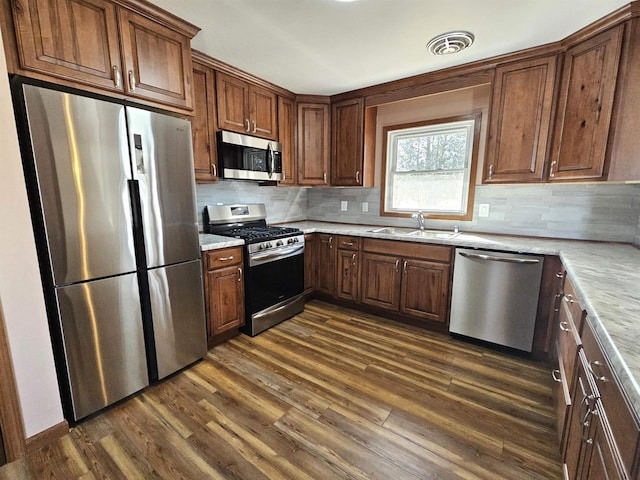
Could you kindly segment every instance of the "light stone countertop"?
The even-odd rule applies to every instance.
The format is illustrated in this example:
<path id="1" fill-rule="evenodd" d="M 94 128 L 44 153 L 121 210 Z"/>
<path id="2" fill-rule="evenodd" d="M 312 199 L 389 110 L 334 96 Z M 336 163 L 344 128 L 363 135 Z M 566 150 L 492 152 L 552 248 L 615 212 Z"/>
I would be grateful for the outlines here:
<path id="1" fill-rule="evenodd" d="M 201 233 L 199 235 L 199 239 L 201 251 L 215 250 L 229 247 L 240 246 L 244 245 L 244 241 L 240 239 L 211 234 L 207 234 Z"/>
<path id="2" fill-rule="evenodd" d="M 400 235 L 375 233 L 369 231 L 381 227 L 306 221 L 282 224 L 299 228 L 306 233 L 323 233 L 362 236 L 384 239 L 427 243 L 524 253 L 558 255 L 561 259 L 575 288 L 583 308 L 587 311 L 588 319 L 614 370 L 639 421 L 640 417 L 640 250 L 628 244 L 622 244 L 482 234 L 461 234 L 451 239 L 439 239 L 408 237 Z M 413 229 L 400 229 L 408 231 Z"/>
<path id="3" fill-rule="evenodd" d="M 587 311 L 588 319 L 614 370 L 639 421 L 640 419 L 640 286 L 640 250 L 628 244 L 622 244 L 484 234 L 467 234 L 463 232 L 451 239 L 425 238 L 392 234 L 374 233 L 369 231 L 380 227 L 374 226 L 304 221 L 278 225 L 297 227 L 307 233 L 322 233 L 360 236 L 400 241 L 417 242 L 532 254 L 558 255 L 562 261 L 574 286 L 583 308 Z M 242 240 L 206 234 L 201 234 L 200 239 L 202 251 L 229 246 L 242 245 Z M 404 228 L 407 232 L 414 229 Z"/>

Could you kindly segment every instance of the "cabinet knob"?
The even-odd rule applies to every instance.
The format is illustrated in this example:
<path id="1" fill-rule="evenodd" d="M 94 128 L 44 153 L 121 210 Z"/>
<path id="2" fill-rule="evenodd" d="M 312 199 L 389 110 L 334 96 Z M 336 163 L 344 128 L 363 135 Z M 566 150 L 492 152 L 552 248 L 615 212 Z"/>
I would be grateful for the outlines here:
<path id="1" fill-rule="evenodd" d="M 562 331 L 567 332 L 571 331 L 570 330 L 570 329 L 567 322 L 560 322 L 559 327 Z"/>
<path id="2" fill-rule="evenodd" d="M 552 377 L 555 382 L 561 383 L 562 381 L 561 377 L 560 376 L 560 370 L 558 369 L 553 369 L 552 372 Z"/>

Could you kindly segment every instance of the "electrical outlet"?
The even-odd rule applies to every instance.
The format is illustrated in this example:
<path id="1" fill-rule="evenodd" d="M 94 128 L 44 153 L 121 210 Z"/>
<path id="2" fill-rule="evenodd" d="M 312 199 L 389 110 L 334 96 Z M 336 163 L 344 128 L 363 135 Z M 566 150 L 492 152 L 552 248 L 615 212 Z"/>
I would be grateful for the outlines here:
<path id="1" fill-rule="evenodd" d="M 484 218 L 489 217 L 490 208 L 490 204 L 479 204 L 478 215 L 480 217 Z"/>
<path id="2" fill-rule="evenodd" d="M 361 208 L 362 206 L 362 212 L 368 212 L 369 208 L 368 210 L 368 202 L 362 202 Z"/>
<path id="3" fill-rule="evenodd" d="M 341 211 L 347 211 L 348 209 L 348 202 L 346 201 L 341 201 Z"/>

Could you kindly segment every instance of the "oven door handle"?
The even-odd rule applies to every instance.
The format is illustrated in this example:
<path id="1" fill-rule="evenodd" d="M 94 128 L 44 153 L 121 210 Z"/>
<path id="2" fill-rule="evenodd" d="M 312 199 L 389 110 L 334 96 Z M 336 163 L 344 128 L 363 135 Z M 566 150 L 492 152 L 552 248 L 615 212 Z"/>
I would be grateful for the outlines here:
<path id="1" fill-rule="evenodd" d="M 293 256 L 304 252 L 304 244 L 299 244 L 294 246 L 282 248 L 275 251 L 268 251 L 268 252 L 252 254 L 249 259 L 250 266 L 255 266 L 273 261 L 275 261 Z"/>

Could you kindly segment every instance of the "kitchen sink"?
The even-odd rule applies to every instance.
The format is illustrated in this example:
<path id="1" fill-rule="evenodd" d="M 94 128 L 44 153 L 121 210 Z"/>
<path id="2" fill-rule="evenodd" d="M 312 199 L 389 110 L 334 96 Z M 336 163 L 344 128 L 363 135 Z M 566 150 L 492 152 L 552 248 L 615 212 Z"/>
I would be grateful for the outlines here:
<path id="1" fill-rule="evenodd" d="M 390 234 L 395 235 L 407 235 L 409 231 L 408 229 L 399 228 L 391 227 L 382 227 L 380 228 L 369 230 L 369 232 L 374 233 Z"/>
<path id="2" fill-rule="evenodd" d="M 423 238 L 446 239 L 450 239 L 454 238 L 459 235 L 459 232 L 454 232 L 435 230 L 416 230 L 405 234 L 406 236 L 410 236 Z"/>
<path id="3" fill-rule="evenodd" d="M 378 233 L 402 236 L 407 236 L 423 238 L 444 239 L 449 239 L 454 238 L 460 233 L 438 230 L 411 230 L 406 228 L 386 227 L 382 227 L 374 229 L 368 231 L 372 233 Z"/>

